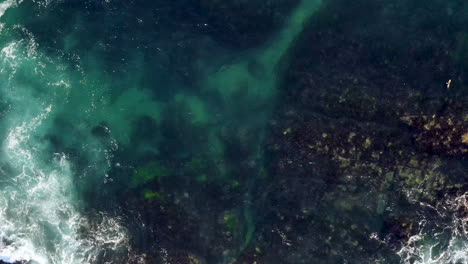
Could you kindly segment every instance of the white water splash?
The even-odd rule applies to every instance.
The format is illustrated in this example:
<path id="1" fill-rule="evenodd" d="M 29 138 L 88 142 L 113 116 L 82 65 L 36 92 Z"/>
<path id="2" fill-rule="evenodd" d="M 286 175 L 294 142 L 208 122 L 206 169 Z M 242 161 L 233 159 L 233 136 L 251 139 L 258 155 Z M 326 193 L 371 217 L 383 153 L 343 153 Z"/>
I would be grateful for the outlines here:
<path id="1" fill-rule="evenodd" d="M 0 51 L 0 71 L 2 99 L 9 103 L 8 111 L 3 113 L 1 129 L 5 130 L 6 136 L 0 157 L 0 259 L 7 262 L 24 261 L 41 264 L 61 264 L 96 263 L 101 252 L 108 250 L 123 250 L 128 249 L 127 231 L 122 226 L 119 218 L 112 218 L 102 214 L 99 223 L 91 225 L 90 220 L 80 214 L 79 207 L 74 191 L 73 176 L 70 161 L 65 153 L 48 153 L 48 146 L 43 137 L 52 126 L 53 116 L 57 115 L 54 103 L 59 94 L 67 94 L 71 86 L 64 79 L 66 72 L 55 63 L 38 53 L 37 46 L 32 35 L 28 33 L 26 39 L 9 41 Z M 14 5 L 17 1 L 9 1 L 0 3 L 0 15 L 8 8 Z M 21 76 L 33 77 L 36 83 L 25 83 Z M 58 83 L 67 85 L 55 85 Z"/>
<path id="2" fill-rule="evenodd" d="M 96 256 L 102 248 L 116 249 L 127 243 L 125 229 L 120 226 L 118 219 L 107 218 L 103 215 L 101 223 L 84 237 L 80 237 L 79 230 L 86 227 L 87 219 L 80 216 L 74 206 L 73 187 L 71 180 L 72 173 L 66 155 L 56 153 L 55 158 L 49 166 L 53 168 L 52 170 L 45 170 L 37 158 L 38 153 L 31 144 L 31 136 L 38 127 L 45 121 L 53 108 L 49 105 L 43 112 L 29 121 L 11 129 L 6 140 L 4 152 L 8 158 L 10 165 L 20 169 L 21 173 L 11 178 L 11 183 L 0 190 L 0 209 L 0 238 L 2 242 L 0 246 L 0 257 L 5 260 L 16 261 L 21 260 L 34 261 L 41 264 L 53 263 L 62 264 L 87 263 L 94 263 Z"/>
<path id="3" fill-rule="evenodd" d="M 21 3 L 23 1 L 19 0 L 20 1 L 14 0 L 6 0 L 8 1 L 1 2 L 0 5 L 0 17 L 2 17 L 7 9 L 8 9 Z"/>
<path id="4" fill-rule="evenodd" d="M 442 218 L 440 222 L 433 223 L 434 220 L 428 220 L 424 219 L 420 221 L 418 234 L 412 236 L 398 252 L 403 264 L 464 264 L 468 263 L 468 192 L 458 197 L 450 198 L 440 203 L 437 207 L 433 207 L 434 213 Z M 444 223 L 445 219 L 449 219 L 448 223 Z"/>

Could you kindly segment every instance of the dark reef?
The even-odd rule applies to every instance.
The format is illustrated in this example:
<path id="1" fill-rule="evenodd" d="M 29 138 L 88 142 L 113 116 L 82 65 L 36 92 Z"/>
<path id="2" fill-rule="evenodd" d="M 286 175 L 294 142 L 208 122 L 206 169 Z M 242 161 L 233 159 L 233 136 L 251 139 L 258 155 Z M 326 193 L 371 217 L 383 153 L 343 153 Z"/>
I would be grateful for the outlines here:
<path id="1" fill-rule="evenodd" d="M 248 136 L 227 128 L 224 145 L 233 151 L 221 160 L 213 160 L 202 153 L 195 156 L 192 148 L 203 138 L 204 127 L 183 129 L 184 120 L 169 120 L 159 129 L 167 139 L 161 146 L 167 158 L 156 156 L 161 161 L 147 170 L 149 180 L 136 188 L 152 190 L 143 196 L 133 197 L 131 193 L 125 193 L 125 208 L 130 208 L 148 228 L 133 231 L 144 234 L 141 241 L 133 241 L 144 252 L 155 252 L 162 247 L 165 251 L 156 256 L 146 253 L 150 262 L 158 263 L 165 259 L 172 263 L 342 263 L 374 263 L 377 259 L 385 263 L 398 263 L 399 258 L 396 252 L 410 237 L 418 232 L 421 214 L 432 215 L 414 201 L 420 201 L 434 208 L 445 198 L 463 194 L 468 190 L 467 158 L 468 152 L 467 126 L 468 120 L 467 67 L 459 58 L 463 52 L 460 36 L 468 23 L 457 10 L 466 9 L 465 3 L 430 1 L 424 6 L 417 5 L 417 1 L 400 1 L 392 3 L 381 1 L 347 1 L 337 0 L 328 2 L 310 22 L 290 52 L 275 108 L 264 144 L 264 169 L 253 169 L 243 157 L 249 156 Z M 256 3 L 232 2 L 222 3 L 203 1 L 199 4 L 212 11 L 210 19 L 232 19 L 236 29 L 249 28 L 231 5 L 249 5 L 245 12 L 261 22 L 259 29 L 270 21 L 249 10 L 256 10 Z M 235 34 L 220 38 L 226 41 L 232 39 L 244 43 L 237 46 L 249 46 L 254 41 Z M 223 177 L 220 169 L 226 164 L 236 164 L 229 177 Z M 143 129 L 137 131 L 137 139 L 151 134 Z M 191 136 L 184 134 L 187 130 L 193 131 Z M 152 123 L 144 118 L 141 122 Z"/>

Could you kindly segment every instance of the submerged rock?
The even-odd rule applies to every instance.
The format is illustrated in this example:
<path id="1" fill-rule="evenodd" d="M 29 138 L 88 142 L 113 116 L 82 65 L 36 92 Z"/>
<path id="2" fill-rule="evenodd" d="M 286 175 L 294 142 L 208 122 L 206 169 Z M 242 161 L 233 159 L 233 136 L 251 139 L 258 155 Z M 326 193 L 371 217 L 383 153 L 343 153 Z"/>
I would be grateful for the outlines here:
<path id="1" fill-rule="evenodd" d="M 461 21 L 449 28 L 443 3 L 432 1 L 424 7 L 424 12 L 408 13 L 409 7 L 417 6 L 416 1 L 394 4 L 379 2 L 358 1 L 351 4 L 342 0 L 329 1 L 305 31 L 290 55 L 291 61 L 284 79 L 278 105 L 270 125 L 270 135 L 267 141 L 269 159 L 268 178 L 261 182 L 256 202 L 263 219 L 262 235 L 258 234 L 254 243 L 265 246 L 261 260 L 280 259 L 282 263 L 340 263 L 346 261 L 360 263 L 399 263 L 398 248 L 420 230 L 421 216 L 431 218 L 430 209 L 449 197 L 456 197 L 468 190 L 465 158 L 467 154 L 466 134 L 467 130 L 467 72 L 456 58 L 456 48 L 459 44 L 454 32 L 464 27 Z M 400 21 L 413 21 L 408 26 Z"/>
<path id="2" fill-rule="evenodd" d="M 406 116 L 402 117 L 402 120 L 414 129 L 415 133 L 414 137 L 417 144 L 427 151 L 432 153 L 449 155 L 454 156 L 468 156 L 468 120 L 458 120 L 453 117 L 439 116 L 435 114 L 431 116 Z"/>

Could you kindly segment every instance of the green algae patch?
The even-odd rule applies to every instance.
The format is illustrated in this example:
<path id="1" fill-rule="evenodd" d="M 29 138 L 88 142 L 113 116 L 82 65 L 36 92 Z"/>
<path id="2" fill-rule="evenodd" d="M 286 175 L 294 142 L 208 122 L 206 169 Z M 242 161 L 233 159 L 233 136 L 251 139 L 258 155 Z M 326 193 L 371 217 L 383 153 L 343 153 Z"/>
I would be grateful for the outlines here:
<path id="1" fill-rule="evenodd" d="M 135 174 L 132 179 L 132 186 L 134 187 L 138 187 L 154 181 L 158 180 L 163 177 L 166 177 L 172 174 L 172 170 L 166 166 L 155 163 L 151 163 L 147 166 L 143 167 L 137 169 Z"/>
<path id="2" fill-rule="evenodd" d="M 235 214 L 231 213 L 228 213 L 224 215 L 223 220 L 223 224 L 226 230 L 232 233 L 236 232 L 239 229 L 240 225 L 240 224 Z"/>
<path id="3" fill-rule="evenodd" d="M 157 199 L 159 200 L 163 198 L 162 197 L 161 193 L 157 192 L 149 191 L 145 191 L 144 194 L 144 198 L 148 200 L 152 200 Z"/>
<path id="4" fill-rule="evenodd" d="M 204 175 L 201 175 L 197 177 L 196 176 L 196 181 L 199 183 L 204 183 L 208 181 L 208 179 L 207 175 L 203 174 Z"/>

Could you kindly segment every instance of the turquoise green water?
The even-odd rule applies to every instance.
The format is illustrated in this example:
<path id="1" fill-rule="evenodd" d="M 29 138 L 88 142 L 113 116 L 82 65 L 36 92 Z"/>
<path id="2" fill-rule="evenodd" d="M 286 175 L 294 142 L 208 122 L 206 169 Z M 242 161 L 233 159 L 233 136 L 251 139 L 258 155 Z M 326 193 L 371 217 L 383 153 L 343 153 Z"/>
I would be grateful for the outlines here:
<path id="1" fill-rule="evenodd" d="M 249 44 L 227 45 L 225 34 L 248 38 L 236 29 L 228 32 L 230 21 L 219 22 L 203 1 L 189 4 L 183 1 L 166 2 L 60 1 L 7 1 L 0 2 L 0 133 L 2 140 L 0 159 L 0 260 L 10 263 L 21 261 L 44 264 L 110 263 L 240 263 L 245 254 L 268 255 L 265 263 L 283 263 L 267 245 L 279 242 L 287 249 L 293 244 L 279 227 L 284 219 L 271 226 L 271 234 L 264 233 L 263 224 L 273 222 L 257 203 L 265 197 L 258 188 L 272 174 L 264 143 L 275 133 L 269 130 L 282 99 L 280 91 L 289 89 L 284 76 L 301 36 L 322 10 L 325 3 L 319 0 L 304 0 L 288 8 L 276 9 L 278 26 Z M 399 256 L 402 263 L 467 263 L 466 219 L 455 215 L 449 227 L 452 237 L 442 253 L 431 253 L 438 240 L 420 222 L 420 233 L 390 249 L 390 256 Z M 450 212 L 466 209 L 466 194 L 459 193 L 458 198 L 449 201 Z M 373 234 L 367 234 L 383 245 L 389 242 Z M 273 19 L 258 10 L 259 21 Z M 298 127 L 290 126 L 280 133 L 286 136 Z M 308 263 L 295 261 L 293 252 L 286 263 Z M 186 260 L 179 260 L 171 255 L 180 253 Z M 256 3 L 255 8 L 275 8 Z M 243 0 L 233 5 L 248 6 Z"/>
<path id="2" fill-rule="evenodd" d="M 222 58 L 203 58 L 198 92 L 192 93 L 177 91 L 165 100 L 157 99 L 151 90 L 140 85 L 146 71 L 137 52 L 131 60 L 136 66 L 125 69 L 121 76 L 105 74 L 99 53 L 92 50 L 83 57 L 73 54 L 74 45 L 79 45 L 81 34 L 73 32 L 63 38 L 64 50 L 68 53 L 46 53 L 27 27 L 9 22 L 2 23 L 1 40 L 3 47 L 1 53 L 2 101 L 6 108 L 2 113 L 2 133 L 5 137 L 2 162 L 4 170 L 2 185 L 2 236 L 13 244 L 1 249 L 0 254 L 4 259 L 32 260 L 38 263 L 97 263 L 101 251 L 110 249 L 118 254 L 129 250 L 129 236 L 118 216 L 102 216 L 99 224 L 88 234 L 81 233 L 90 220 L 81 213 L 83 206 L 80 190 L 90 188 L 91 183 L 113 181 L 107 173 L 114 165 L 112 152 L 122 148 L 132 148 L 132 136 L 135 123 L 140 116 L 147 116 L 160 125 L 164 114 L 172 118 L 166 111 L 173 108 L 180 112 L 173 115 L 182 115 L 188 129 L 195 127 L 203 128 L 204 139 L 196 146 L 213 160 L 224 155 L 223 144 L 219 138 L 219 131 L 226 122 L 237 122 L 248 130 L 255 129 L 255 138 L 261 139 L 263 122 L 269 117 L 276 90 L 278 68 L 281 59 L 302 29 L 303 25 L 319 6 L 319 1 L 305 1 L 296 10 L 279 34 L 261 48 L 247 52 L 226 53 L 227 57 L 235 58 L 231 63 L 222 63 Z M 69 153 L 59 151 L 65 147 L 77 151 L 87 165 L 86 171 L 76 171 Z M 249 224 L 242 247 L 246 246 L 251 239 L 254 226 L 252 213 L 245 207 L 245 216 Z M 94 126 L 103 126 L 110 136 L 109 140 L 103 143 L 89 132 Z M 8 1 L 2 3 L 2 12 L 15 12 L 23 3 Z M 137 153 L 151 152 L 164 154 L 157 146 L 147 145 L 131 150 Z M 201 95 L 206 92 L 213 93 L 222 100 L 214 106 Z M 222 177 L 231 170 L 221 163 L 218 168 Z M 60 143 L 60 148 L 47 141 L 50 136 Z M 164 89 L 163 84 L 156 83 L 156 89 Z M 259 69 L 254 72 L 250 69 L 253 65 Z M 54 3 L 43 3 L 45 8 Z M 155 75 L 165 75 L 156 70 Z M 191 135 L 186 134 L 189 144 Z M 244 120 L 245 115 L 249 115 L 249 120 Z"/>

